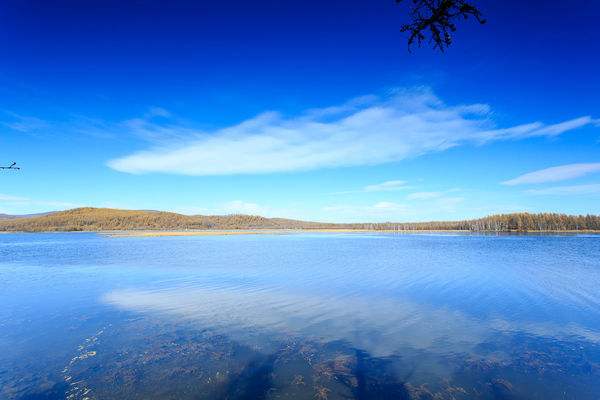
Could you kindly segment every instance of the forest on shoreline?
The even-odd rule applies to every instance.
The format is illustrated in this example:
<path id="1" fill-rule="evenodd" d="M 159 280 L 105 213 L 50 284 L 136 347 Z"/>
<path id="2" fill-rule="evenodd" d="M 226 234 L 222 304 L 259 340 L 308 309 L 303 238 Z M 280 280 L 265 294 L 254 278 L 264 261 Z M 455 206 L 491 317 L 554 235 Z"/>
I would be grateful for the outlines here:
<path id="1" fill-rule="evenodd" d="M 101 231 L 156 230 L 172 231 L 177 230 L 215 230 L 258 229 L 341 229 L 403 231 L 433 231 L 440 230 L 483 232 L 523 232 L 600 231 L 600 215 L 570 215 L 554 213 L 517 213 L 493 215 L 477 219 L 454 221 L 363 223 L 331 223 L 315 222 L 237 214 L 216 216 L 195 215 L 191 216 L 168 212 L 141 210 L 130 210 L 99 208 L 78 208 L 76 209 L 31 216 L 4 216 L 0 221 L 0 232 Z"/>

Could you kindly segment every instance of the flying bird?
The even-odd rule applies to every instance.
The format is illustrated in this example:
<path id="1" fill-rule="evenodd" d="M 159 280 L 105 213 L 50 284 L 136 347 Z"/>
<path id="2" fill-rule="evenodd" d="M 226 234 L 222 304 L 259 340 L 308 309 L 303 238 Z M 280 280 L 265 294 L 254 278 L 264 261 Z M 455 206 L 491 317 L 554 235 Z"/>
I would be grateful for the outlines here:
<path id="1" fill-rule="evenodd" d="M 8 166 L 0 166 L 0 169 L 6 169 L 21 170 L 19 169 L 21 168 L 16 166 L 16 162 L 12 162 L 12 164 Z"/>

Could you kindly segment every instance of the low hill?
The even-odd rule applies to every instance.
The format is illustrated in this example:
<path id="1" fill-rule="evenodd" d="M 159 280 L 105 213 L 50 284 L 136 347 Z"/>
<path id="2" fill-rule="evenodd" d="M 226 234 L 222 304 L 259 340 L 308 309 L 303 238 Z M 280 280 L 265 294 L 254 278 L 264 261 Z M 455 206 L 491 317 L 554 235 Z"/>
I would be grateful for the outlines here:
<path id="1" fill-rule="evenodd" d="M 541 214 L 520 213 L 495 215 L 478 219 L 459 221 L 440 221 L 409 223 L 356 223 L 352 224 L 311 222 L 287 219 L 245 215 L 207 216 L 199 215 L 191 216 L 168 212 L 140 210 L 130 210 L 99 208 L 78 208 L 70 210 L 50 213 L 42 215 L 4 219 L 0 219 L 0 231 L 42 232 L 47 231 L 97 231 L 120 230 L 188 230 L 233 229 L 356 229 L 379 230 L 443 230 L 508 232 L 513 231 L 600 231 L 600 216 L 590 215 L 577 216 L 547 213 Z"/>
<path id="2" fill-rule="evenodd" d="M 276 218 L 269 218 L 247 215 L 209 216 L 191 216 L 168 212 L 140 210 L 130 210 L 99 208 L 78 208 L 39 216 L 4 219 L 0 220 L 0 231 L 24 231 L 29 232 L 52 231 L 92 231 L 115 230 L 175 230 L 228 229 L 256 229 L 267 228 L 272 229 L 295 228 L 318 228 L 328 224 L 324 224 Z"/>

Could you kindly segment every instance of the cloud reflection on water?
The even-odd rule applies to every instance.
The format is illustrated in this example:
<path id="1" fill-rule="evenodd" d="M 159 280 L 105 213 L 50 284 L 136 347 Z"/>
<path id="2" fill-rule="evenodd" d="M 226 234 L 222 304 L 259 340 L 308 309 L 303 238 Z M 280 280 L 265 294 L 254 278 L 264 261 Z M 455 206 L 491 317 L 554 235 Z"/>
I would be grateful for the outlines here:
<path id="1" fill-rule="evenodd" d="M 102 297 L 104 302 L 125 310 L 148 313 L 155 313 L 198 323 L 203 327 L 217 330 L 241 340 L 249 332 L 297 335 L 328 341 L 341 340 L 377 356 L 388 356 L 407 348 L 432 352 L 439 355 L 446 355 L 454 353 L 474 353 L 478 345 L 492 340 L 500 333 L 520 333 L 547 338 L 564 339 L 575 337 L 596 343 L 600 342 L 600 333 L 574 323 L 560 325 L 552 322 L 510 321 L 500 317 L 476 318 L 457 310 L 433 307 L 404 299 L 357 295 L 332 295 L 308 294 L 267 288 L 213 287 L 175 287 L 156 290 L 128 289 L 111 291 Z"/>

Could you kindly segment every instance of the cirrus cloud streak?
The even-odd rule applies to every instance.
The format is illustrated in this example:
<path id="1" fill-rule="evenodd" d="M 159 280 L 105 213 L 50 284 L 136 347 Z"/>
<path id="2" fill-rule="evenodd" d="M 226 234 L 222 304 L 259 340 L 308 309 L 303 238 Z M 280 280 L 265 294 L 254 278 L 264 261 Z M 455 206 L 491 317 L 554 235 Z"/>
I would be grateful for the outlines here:
<path id="1" fill-rule="evenodd" d="M 258 174 L 299 171 L 327 168 L 383 164 L 469 144 L 483 144 L 493 141 L 557 135 L 593 123 L 592 117 L 586 116 L 550 125 L 536 122 L 505 128 L 497 128 L 490 116 L 490 107 L 484 104 L 476 104 L 449 106 L 428 89 L 398 91 L 385 98 L 368 97 L 368 101 L 350 102 L 343 106 L 329 107 L 322 112 L 312 110 L 293 118 L 286 118 L 277 113 L 265 113 L 236 125 L 210 132 L 197 131 L 185 126 L 158 125 L 151 121 L 136 124 L 129 128 L 156 131 L 180 132 L 189 139 L 159 144 L 151 148 L 109 161 L 108 166 L 118 171 L 135 174 L 152 173 L 166 173 L 201 176 L 210 175 Z"/>
<path id="2" fill-rule="evenodd" d="M 527 173 L 510 180 L 503 182 L 503 184 L 511 186 L 525 184 L 534 184 L 560 181 L 578 178 L 595 172 L 600 172 L 600 163 L 574 163 L 576 164 L 571 164 L 552 167 Z"/>

